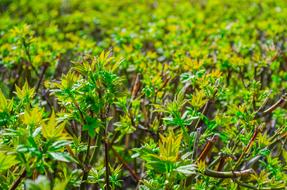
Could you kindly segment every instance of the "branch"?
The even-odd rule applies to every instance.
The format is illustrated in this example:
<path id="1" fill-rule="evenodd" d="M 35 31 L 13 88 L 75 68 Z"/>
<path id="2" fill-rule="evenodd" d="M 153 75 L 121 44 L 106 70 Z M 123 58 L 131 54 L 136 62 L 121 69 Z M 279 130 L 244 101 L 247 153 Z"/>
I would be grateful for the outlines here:
<path id="1" fill-rule="evenodd" d="M 192 156 L 193 160 L 195 160 L 197 155 L 197 152 L 199 141 L 201 134 L 201 127 L 200 127 L 196 129 L 196 131 L 194 143 L 193 148 L 193 152 Z"/>
<path id="2" fill-rule="evenodd" d="M 206 158 L 208 154 L 211 150 L 215 142 L 218 140 L 219 137 L 216 133 L 212 138 L 207 140 L 208 141 L 200 155 L 198 159 L 198 161 L 202 161 L 206 159 L 204 158 Z"/>
<path id="3" fill-rule="evenodd" d="M 271 113 L 277 108 L 284 105 L 287 99 L 287 93 L 284 93 L 280 98 L 278 101 L 268 108 L 261 113 L 259 113 L 257 112 L 255 116 L 255 118 L 261 117 L 269 113 Z"/>
<path id="4" fill-rule="evenodd" d="M 212 100 L 213 102 L 218 91 L 218 89 L 216 88 L 211 98 L 211 99 L 208 100 L 204 106 L 204 107 L 201 113 L 203 115 L 205 115 L 208 109 L 208 108 L 212 102 Z M 196 123 L 195 128 L 195 129 L 198 128 L 201 123 L 202 120 L 199 118 Z M 217 88 L 217 85 L 216 86 Z"/>
<path id="5" fill-rule="evenodd" d="M 129 172 L 132 176 L 136 183 L 137 181 L 137 184 L 140 180 L 140 178 L 136 173 L 123 159 L 115 149 L 111 146 L 111 149 L 115 155 L 118 159 Z"/>
<path id="6" fill-rule="evenodd" d="M 206 169 L 204 173 L 205 175 L 216 178 L 234 178 L 248 176 L 251 174 L 253 174 L 256 172 L 252 169 L 248 169 L 240 171 L 233 171 L 223 172 L 211 170 L 210 169 Z"/>
<path id="7" fill-rule="evenodd" d="M 45 63 L 42 68 L 40 76 L 38 82 L 36 86 L 36 91 L 35 89 L 36 93 L 37 93 L 39 89 L 43 79 L 46 71 L 48 67 L 48 63 Z"/>
<path id="8" fill-rule="evenodd" d="M 258 189 L 263 190 L 278 190 L 285 189 L 285 186 L 277 187 L 260 187 L 260 188 L 255 186 L 249 185 L 251 184 L 244 183 L 236 179 L 234 179 L 234 180 L 238 185 L 249 188 L 249 189 L 260 190 Z"/>
<path id="9" fill-rule="evenodd" d="M 26 174 L 26 170 L 24 169 L 21 174 L 22 175 L 18 176 L 18 178 L 16 180 L 9 189 L 10 190 L 15 190 L 21 182 L 23 179 L 24 177 L 25 179 Z"/>
<path id="10" fill-rule="evenodd" d="M 105 189 L 108 190 L 110 190 L 109 175 L 110 171 L 109 173 L 109 163 L 108 150 L 109 146 L 107 142 L 105 140 L 104 144 L 105 158 L 105 170 L 106 168 L 105 175 L 106 173 L 105 177 L 105 181 L 106 185 Z"/>
<path id="11" fill-rule="evenodd" d="M 132 88 L 132 92 L 131 95 L 132 95 L 131 99 L 134 99 L 138 93 L 141 86 L 141 80 L 140 82 L 141 78 L 140 74 L 137 74 L 134 84 Z"/>
<path id="12" fill-rule="evenodd" d="M 256 138 L 260 130 L 261 126 L 260 124 L 260 126 L 255 128 L 253 135 L 249 141 L 248 144 L 244 149 L 237 162 L 236 163 L 234 168 L 237 168 L 235 167 L 239 166 L 240 163 L 244 156 L 249 150 Z"/>

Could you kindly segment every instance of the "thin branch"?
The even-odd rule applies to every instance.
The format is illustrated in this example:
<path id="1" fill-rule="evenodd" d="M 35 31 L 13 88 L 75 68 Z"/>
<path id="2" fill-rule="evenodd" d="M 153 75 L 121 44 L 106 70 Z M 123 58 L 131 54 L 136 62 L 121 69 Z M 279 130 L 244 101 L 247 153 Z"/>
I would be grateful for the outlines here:
<path id="1" fill-rule="evenodd" d="M 201 133 L 201 127 L 200 127 L 196 129 L 196 131 L 194 143 L 193 148 L 193 152 L 192 156 L 193 160 L 195 160 L 197 156 L 197 151 L 200 137 Z"/>
<path id="2" fill-rule="evenodd" d="M 132 96 L 131 99 L 134 99 L 138 93 L 141 86 L 141 83 L 140 78 L 141 80 L 140 74 L 137 74 L 134 84 L 132 90 L 132 94 L 131 92 Z"/>
<path id="3" fill-rule="evenodd" d="M 282 105 L 286 102 L 287 97 L 287 93 L 283 94 L 277 102 L 267 109 L 268 110 L 263 111 L 263 115 L 268 114 L 266 113 L 271 113 L 273 111 L 278 107 Z"/>
<path id="4" fill-rule="evenodd" d="M 261 106 L 257 109 L 256 113 L 258 113 L 262 111 L 264 107 L 267 103 L 269 99 L 269 95 L 270 96 L 272 91 L 270 90 L 268 93 L 268 94 Z"/>
<path id="5" fill-rule="evenodd" d="M 261 113 L 257 112 L 255 116 L 255 118 L 258 118 L 263 116 L 269 113 L 271 113 L 277 108 L 284 105 L 287 99 L 287 93 L 284 93 L 280 98 L 278 101 L 268 108 L 262 112 Z"/>
<path id="6" fill-rule="evenodd" d="M 256 172 L 252 169 L 248 169 L 240 171 L 230 171 L 224 172 L 216 171 L 208 169 L 206 169 L 204 173 L 205 175 L 216 178 L 234 178 L 248 176 L 255 173 Z"/>
<path id="7" fill-rule="evenodd" d="M 208 100 L 204 106 L 204 107 L 201 113 L 203 115 L 205 115 L 207 111 L 210 104 L 211 104 L 215 97 L 218 91 L 218 89 L 216 88 L 212 97 L 210 97 L 212 98 Z M 199 118 L 198 119 L 196 123 L 195 128 L 195 129 L 198 128 L 202 120 Z M 218 86 L 217 84 L 216 87 Z"/>
<path id="8" fill-rule="evenodd" d="M 129 172 L 132 176 L 136 183 L 137 181 L 137 184 L 140 180 L 140 178 L 136 173 L 123 159 L 115 149 L 111 146 L 111 149 L 115 155 L 118 159 Z"/>
<path id="9" fill-rule="evenodd" d="M 22 175 L 18 176 L 18 178 L 16 180 L 9 189 L 10 190 L 15 190 L 24 178 L 25 178 L 26 174 L 26 170 L 24 169 L 21 174 Z"/>
<path id="10" fill-rule="evenodd" d="M 38 82 L 36 86 L 36 91 L 35 89 L 36 93 L 37 93 L 39 89 L 43 79 L 46 71 L 48 67 L 48 65 L 49 64 L 45 63 L 42 68 L 40 76 Z"/>
<path id="11" fill-rule="evenodd" d="M 248 144 L 244 149 L 242 153 L 236 163 L 234 168 L 236 169 L 239 165 L 241 162 L 241 161 L 252 145 L 256 138 L 260 130 L 261 124 L 260 126 L 255 128 L 253 135 L 249 141 Z"/>
<path id="12" fill-rule="evenodd" d="M 249 184 L 242 182 L 236 179 L 233 180 L 238 184 L 238 185 L 249 188 L 249 189 L 260 190 L 258 189 L 263 190 L 278 190 L 285 189 L 285 186 L 277 187 L 259 187 L 261 188 L 254 186 L 253 186 Z"/>
<path id="13" fill-rule="evenodd" d="M 109 146 L 107 142 L 105 140 L 104 144 L 105 158 L 105 171 L 106 169 L 105 174 L 106 174 L 105 177 L 105 181 L 106 185 L 105 188 L 106 190 L 110 190 L 109 174 L 110 173 L 109 170 L 109 161 L 108 152 Z"/>
<path id="14" fill-rule="evenodd" d="M 214 144 L 219 138 L 219 137 L 216 133 L 212 138 L 207 140 L 208 141 L 200 155 L 198 159 L 198 161 L 202 161 L 206 159 L 204 158 L 206 158 L 208 154 L 211 150 Z"/>

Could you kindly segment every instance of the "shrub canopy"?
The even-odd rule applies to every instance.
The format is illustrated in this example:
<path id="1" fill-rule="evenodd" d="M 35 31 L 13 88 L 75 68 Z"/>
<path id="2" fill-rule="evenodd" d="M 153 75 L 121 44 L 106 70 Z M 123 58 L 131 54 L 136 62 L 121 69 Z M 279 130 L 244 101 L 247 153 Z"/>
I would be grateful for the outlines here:
<path id="1" fill-rule="evenodd" d="M 0 189 L 56 190 L 69 189 L 133 189 L 149 190 L 171 189 L 284 189 L 287 181 L 287 148 L 286 144 L 287 130 L 286 92 L 287 82 L 287 5 L 285 0 L 232 0 L 138 0 L 100 0 L 0 0 Z"/>

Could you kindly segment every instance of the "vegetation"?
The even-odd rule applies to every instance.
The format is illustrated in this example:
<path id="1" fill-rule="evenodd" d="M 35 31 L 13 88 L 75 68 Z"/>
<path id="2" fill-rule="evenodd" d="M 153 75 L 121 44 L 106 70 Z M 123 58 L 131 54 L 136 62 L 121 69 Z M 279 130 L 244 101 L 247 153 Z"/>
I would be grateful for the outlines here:
<path id="1" fill-rule="evenodd" d="M 116 1 L 104 0 L 0 0 L 0 189 L 54 190 L 73 189 L 138 189 L 142 190 L 207 189 L 284 189 L 287 185 L 287 112 L 286 108 L 287 68 L 287 5 L 285 0 L 231 0 L 138 0 L 120 0 Z"/>

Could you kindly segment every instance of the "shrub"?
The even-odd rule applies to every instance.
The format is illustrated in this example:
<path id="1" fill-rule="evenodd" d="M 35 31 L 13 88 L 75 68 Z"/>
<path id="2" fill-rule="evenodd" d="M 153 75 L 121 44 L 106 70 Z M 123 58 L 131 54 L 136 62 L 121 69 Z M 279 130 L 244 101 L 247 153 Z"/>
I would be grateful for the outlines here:
<path id="1" fill-rule="evenodd" d="M 201 1 L 168 0 L 162 1 L 132 1 L 128 0 L 114 1 L 44 0 L 40 2 L 33 0 L 1 0 L 0 5 L 0 178 L 0 189 L 56 190 L 67 189 L 136 189 L 147 190 L 170 189 L 285 189 L 287 178 L 287 162 L 286 139 L 287 134 L 286 107 L 287 67 L 286 40 L 287 6 L 284 0 L 265 0 L 229 1 L 225 0 Z"/>

